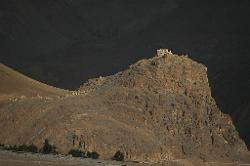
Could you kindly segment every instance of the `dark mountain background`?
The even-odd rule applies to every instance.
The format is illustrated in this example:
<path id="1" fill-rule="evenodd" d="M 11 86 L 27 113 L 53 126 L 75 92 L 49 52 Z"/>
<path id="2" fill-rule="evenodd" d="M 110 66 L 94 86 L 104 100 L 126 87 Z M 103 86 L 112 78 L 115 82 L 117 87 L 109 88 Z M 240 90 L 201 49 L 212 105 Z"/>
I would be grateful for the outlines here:
<path id="1" fill-rule="evenodd" d="M 250 145 L 250 42 L 250 0 L 212 0 L 208 1 L 192 0 L 72 0 L 0 0 L 0 61 L 5 64 L 33 78 L 51 85 L 67 89 L 77 89 L 85 81 L 90 78 L 112 74 L 124 69 L 129 65 L 140 59 L 149 57 L 160 47 L 170 48 L 173 52 L 187 54 L 194 60 L 204 63 L 208 68 L 209 79 L 213 94 L 219 106 L 223 112 L 230 114 L 242 138 Z"/>

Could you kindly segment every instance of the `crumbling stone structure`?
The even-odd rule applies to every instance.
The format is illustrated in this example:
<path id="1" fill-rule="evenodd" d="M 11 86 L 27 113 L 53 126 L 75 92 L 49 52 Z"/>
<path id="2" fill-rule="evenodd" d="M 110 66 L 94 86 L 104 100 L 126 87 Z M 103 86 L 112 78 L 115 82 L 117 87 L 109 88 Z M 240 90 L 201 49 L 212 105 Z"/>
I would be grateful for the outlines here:
<path id="1" fill-rule="evenodd" d="M 161 57 L 168 54 L 174 54 L 170 51 L 172 50 L 166 49 L 161 49 L 163 48 L 157 50 L 157 56 Z"/>

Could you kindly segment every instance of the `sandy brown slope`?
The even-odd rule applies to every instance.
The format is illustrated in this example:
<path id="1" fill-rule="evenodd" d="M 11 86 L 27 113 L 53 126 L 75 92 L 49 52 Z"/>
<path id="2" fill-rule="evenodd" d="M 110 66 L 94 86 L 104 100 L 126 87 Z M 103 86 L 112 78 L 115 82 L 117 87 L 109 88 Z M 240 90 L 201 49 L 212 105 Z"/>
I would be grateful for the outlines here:
<path id="1" fill-rule="evenodd" d="M 198 158 L 198 159 L 210 161 L 235 161 L 237 160 L 246 161 L 250 159 L 249 154 L 244 143 L 239 137 L 237 132 L 230 118 L 219 110 L 211 94 L 206 72 L 206 67 L 184 56 L 179 56 L 169 53 L 156 56 L 150 59 L 142 60 L 132 65 L 126 70 L 111 76 L 92 79 L 80 87 L 81 94 L 74 96 L 68 96 L 61 98 L 48 99 L 40 98 L 25 98 L 15 101 L 10 101 L 6 103 L 1 103 L 0 112 L 0 143 L 9 144 L 20 144 L 24 143 L 29 144 L 33 143 L 41 146 L 45 138 L 48 138 L 52 143 L 56 145 L 61 153 L 66 153 L 73 148 L 77 148 L 88 151 L 96 151 L 101 154 L 101 158 L 110 159 L 117 150 L 121 150 L 125 155 L 126 160 L 152 161 L 156 162 L 168 160 Z"/>
<path id="2" fill-rule="evenodd" d="M 17 97 L 24 96 L 29 97 L 34 96 L 32 97 L 39 96 L 54 96 L 63 95 L 68 92 L 67 91 L 57 88 L 47 85 L 32 79 L 17 72 L 6 66 L 1 63 L 0 64 L 0 98 L 13 97 Z"/>
<path id="3" fill-rule="evenodd" d="M 189 53 L 192 58 L 205 64 L 209 69 L 209 78 L 214 96 L 222 111 L 231 115 L 243 139 L 250 144 L 250 110 L 249 106 L 250 96 L 250 78 L 249 57 L 250 33 L 250 0 L 211 0 L 207 1 L 193 0 L 160 0 L 156 1 L 150 0 L 115 0 L 73 0 L 41 0 L 28 0 L 24 1 L 16 0 L 0 0 L 0 51 L 0 61 L 38 80 L 42 80 L 48 84 L 64 88 L 76 89 L 83 80 L 101 75 L 108 75 L 124 69 L 129 64 L 151 55 L 155 48 L 164 47 L 169 47 L 179 52 Z"/>

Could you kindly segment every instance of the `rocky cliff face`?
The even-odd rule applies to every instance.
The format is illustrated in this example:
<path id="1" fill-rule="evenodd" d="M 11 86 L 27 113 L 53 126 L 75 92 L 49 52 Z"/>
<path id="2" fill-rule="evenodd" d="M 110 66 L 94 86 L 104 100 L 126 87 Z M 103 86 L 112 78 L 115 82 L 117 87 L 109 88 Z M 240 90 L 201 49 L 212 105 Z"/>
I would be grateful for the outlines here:
<path id="1" fill-rule="evenodd" d="M 206 158 L 225 157 L 240 154 L 239 152 L 246 150 L 244 143 L 240 140 L 229 116 L 221 113 L 211 95 L 210 89 L 207 77 L 207 68 L 203 65 L 193 61 L 186 56 L 178 56 L 170 53 L 156 55 L 153 59 L 142 60 L 133 65 L 127 70 L 110 77 L 91 80 L 83 85 L 80 90 L 86 92 L 91 91 L 96 95 L 104 95 L 111 110 L 117 113 L 116 108 L 120 116 L 121 120 L 128 124 L 131 124 L 131 120 L 139 123 L 138 126 L 143 126 L 153 133 L 154 138 L 159 145 L 153 147 L 160 154 L 157 159 L 163 159 L 167 156 L 170 158 L 179 158 L 188 155 L 195 155 Z M 126 111 L 132 115 L 125 117 Z M 146 153 L 145 156 L 155 157 Z"/>
<path id="2" fill-rule="evenodd" d="M 124 153 L 127 160 L 154 161 L 159 161 L 172 159 L 193 158 L 198 158 L 206 160 L 245 160 L 249 159 L 249 154 L 244 143 L 239 137 L 237 132 L 229 116 L 221 113 L 211 95 L 205 66 L 199 63 L 193 61 L 186 56 L 182 56 L 174 55 L 168 51 L 162 54 L 158 54 L 151 59 L 141 60 L 131 66 L 126 70 L 111 76 L 92 79 L 85 83 L 80 87 L 78 95 L 49 100 L 37 99 L 29 100 L 25 99 L 3 103 L 0 109 L 0 128 L 1 126 L 0 142 L 7 144 L 20 143 L 34 143 L 40 145 L 45 138 L 49 138 L 58 147 L 61 152 L 66 152 L 73 148 L 78 148 L 83 150 L 96 151 L 100 154 L 102 158 L 111 158 L 116 151 L 120 150 Z M 3 133 L 3 129 L 8 125 L 8 130 Z"/>

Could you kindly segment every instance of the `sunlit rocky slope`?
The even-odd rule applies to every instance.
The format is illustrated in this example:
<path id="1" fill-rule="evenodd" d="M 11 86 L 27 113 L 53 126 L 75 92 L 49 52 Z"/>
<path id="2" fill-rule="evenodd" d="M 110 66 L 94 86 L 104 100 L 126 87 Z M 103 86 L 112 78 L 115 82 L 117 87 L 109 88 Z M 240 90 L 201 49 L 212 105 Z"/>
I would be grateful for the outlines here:
<path id="1" fill-rule="evenodd" d="M 42 147 L 43 140 L 47 138 L 57 147 L 59 152 L 66 153 L 72 148 L 90 151 L 96 151 L 105 159 L 111 158 L 116 151 L 121 150 L 125 155 L 126 160 L 153 161 L 161 161 L 173 159 L 192 158 L 198 158 L 204 160 L 218 161 L 241 160 L 246 161 L 250 159 L 245 143 L 240 138 L 230 118 L 219 110 L 211 94 L 207 76 L 207 68 L 203 65 L 192 60 L 186 56 L 173 55 L 170 51 L 164 49 L 159 51 L 153 58 L 140 60 L 125 70 L 110 76 L 91 79 L 82 85 L 78 92 L 52 98 L 42 97 L 25 97 L 5 100 L 1 101 L 0 114 L 0 142 L 4 144 L 35 144 Z"/>

